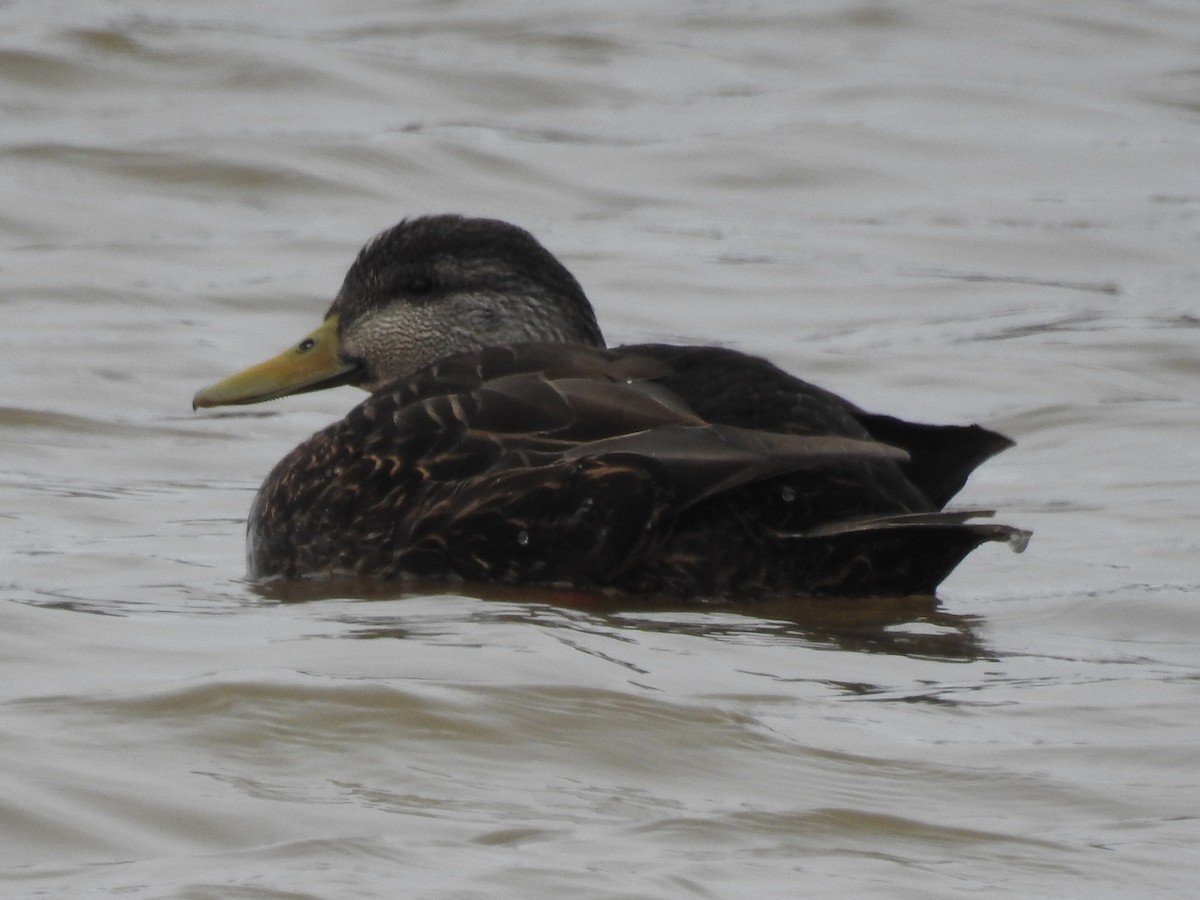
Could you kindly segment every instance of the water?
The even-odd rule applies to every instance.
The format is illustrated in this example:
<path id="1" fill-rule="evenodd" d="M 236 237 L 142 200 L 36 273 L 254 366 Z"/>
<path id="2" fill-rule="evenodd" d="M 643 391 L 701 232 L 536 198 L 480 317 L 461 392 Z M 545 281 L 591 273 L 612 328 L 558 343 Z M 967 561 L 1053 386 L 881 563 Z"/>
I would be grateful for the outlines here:
<path id="1" fill-rule="evenodd" d="M 0 760 L 0 895 L 18 897 L 563 897 L 1178 897 L 1194 891 L 1200 772 L 1198 438 L 1200 16 L 1191 2 L 701 4 L 376 3 L 266 5 L 12 2 L 0 9 L 0 154 L 4 395 L 0 402 Z M 987 423 L 1020 442 L 977 474 L 960 499 L 1037 533 L 1024 556 L 985 546 L 946 582 L 940 601 L 744 613 L 567 608 L 522 591 L 484 599 L 427 591 L 403 597 L 283 602 L 242 582 L 242 520 L 258 482 L 283 452 L 357 401 L 350 388 L 225 414 L 192 414 L 195 389 L 281 348 L 315 326 L 361 241 L 405 215 L 440 211 L 502 216 L 530 228 L 581 277 L 610 340 L 713 339 L 762 354 L 873 409 L 924 420 Z"/>

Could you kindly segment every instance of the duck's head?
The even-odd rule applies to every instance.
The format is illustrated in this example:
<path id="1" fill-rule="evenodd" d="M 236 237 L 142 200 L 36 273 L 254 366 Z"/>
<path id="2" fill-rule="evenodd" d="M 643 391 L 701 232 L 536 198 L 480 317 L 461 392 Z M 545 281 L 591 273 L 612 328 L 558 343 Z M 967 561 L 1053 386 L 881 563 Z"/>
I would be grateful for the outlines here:
<path id="1" fill-rule="evenodd" d="M 406 220 L 370 240 L 359 253 L 321 326 L 280 355 L 196 393 L 193 407 L 247 404 L 348 383 L 371 391 L 446 356 L 506 343 L 556 342 L 603 346 L 603 340 L 591 307 L 578 282 L 556 258 L 524 230 L 502 221 L 443 215 Z"/>

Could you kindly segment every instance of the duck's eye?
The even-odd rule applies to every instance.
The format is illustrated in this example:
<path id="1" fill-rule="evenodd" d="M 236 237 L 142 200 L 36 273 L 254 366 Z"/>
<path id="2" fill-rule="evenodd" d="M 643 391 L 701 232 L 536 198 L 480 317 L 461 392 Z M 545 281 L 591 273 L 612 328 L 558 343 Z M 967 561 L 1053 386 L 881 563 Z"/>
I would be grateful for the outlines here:
<path id="1" fill-rule="evenodd" d="M 412 277 L 405 282 L 404 287 L 404 292 L 412 296 L 424 296 L 431 292 L 433 288 L 433 283 L 431 279 L 426 276 L 419 275 Z"/>
<path id="2" fill-rule="evenodd" d="M 432 293 L 435 286 L 433 278 L 419 270 L 405 267 L 388 274 L 385 279 L 379 282 L 379 291 L 381 296 L 391 299 L 410 299 L 423 298 Z"/>
<path id="3" fill-rule="evenodd" d="M 313 338 L 309 337 L 300 342 L 297 349 L 302 352 L 306 352 L 316 346 L 316 342 Z"/>

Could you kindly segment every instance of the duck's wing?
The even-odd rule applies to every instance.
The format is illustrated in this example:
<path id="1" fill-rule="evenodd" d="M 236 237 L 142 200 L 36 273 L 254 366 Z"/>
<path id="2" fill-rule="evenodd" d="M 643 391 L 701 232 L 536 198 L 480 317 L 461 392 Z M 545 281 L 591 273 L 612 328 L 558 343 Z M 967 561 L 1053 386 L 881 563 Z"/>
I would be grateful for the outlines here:
<path id="1" fill-rule="evenodd" d="M 872 440 L 830 435 L 781 434 L 711 423 L 696 415 L 679 397 L 656 382 L 573 376 L 556 378 L 541 372 L 503 376 L 486 382 L 471 391 L 434 395 L 406 405 L 392 417 L 400 434 L 436 436 L 444 451 L 448 434 L 458 453 L 473 452 L 494 471 L 594 460 L 618 460 L 653 472 L 670 490 L 678 510 L 735 487 L 781 475 L 850 461 L 907 459 L 905 452 Z"/>
<path id="2" fill-rule="evenodd" d="M 424 574 L 436 574 L 445 559 L 453 559 L 455 574 L 474 579 L 607 584 L 655 553 L 669 538 L 680 513 L 705 500 L 755 482 L 852 460 L 903 458 L 903 452 L 878 443 L 838 437 L 782 435 L 703 422 L 673 394 L 654 382 L 575 377 L 553 378 L 540 372 L 499 377 L 467 392 L 426 397 L 399 410 L 396 420 L 399 433 L 441 435 L 438 453 L 427 453 L 419 464 L 431 474 L 404 513 L 409 523 L 404 568 Z M 464 457 L 486 465 L 467 475 L 462 466 Z M 443 438 L 456 433 L 451 446 Z"/>
<path id="3" fill-rule="evenodd" d="M 768 433 L 706 422 L 675 394 L 654 380 L 631 378 L 629 369 L 642 363 L 590 353 L 574 354 L 580 365 L 555 355 L 553 369 L 532 365 L 530 355 L 505 353 L 505 365 L 486 367 L 478 360 L 459 359 L 439 394 L 428 381 L 375 394 L 342 420 L 298 447 L 273 472 L 257 499 L 251 522 L 251 570 L 257 575 L 337 570 L 366 575 L 411 573 L 505 580 L 593 581 L 612 578 L 664 537 L 678 514 L 708 498 L 775 476 L 854 461 L 903 459 L 904 452 L 870 440 Z M 535 371 L 514 372 L 512 363 L 526 364 Z"/>

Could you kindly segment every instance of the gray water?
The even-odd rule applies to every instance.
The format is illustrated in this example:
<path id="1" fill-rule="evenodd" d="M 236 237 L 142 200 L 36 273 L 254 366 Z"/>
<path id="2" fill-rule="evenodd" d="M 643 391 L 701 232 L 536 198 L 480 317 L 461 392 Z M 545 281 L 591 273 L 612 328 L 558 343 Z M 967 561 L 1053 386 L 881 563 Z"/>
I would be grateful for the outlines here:
<path id="1" fill-rule="evenodd" d="M 0 420 L 0 896 L 167 898 L 1183 897 L 1200 878 L 1200 611 L 1200 400 L 1200 6 L 1188 2 L 681 2 L 171 3 L 25 0 L 0 6 L 0 307 L 4 381 Z M 572 609 L 520 591 L 486 599 L 436 592 L 285 604 L 243 582 L 242 526 L 254 489 L 281 454 L 360 399 L 350 388 L 222 414 L 189 411 L 195 389 L 282 348 L 314 328 L 362 241 L 404 216 L 443 211 L 498 216 L 532 229 L 587 287 L 610 340 L 712 340 L 760 354 L 869 408 L 919 420 L 984 423 L 1019 442 L 979 471 L 959 499 L 1036 533 L 1024 556 L 985 546 L 946 582 L 939 600 L 747 613 Z"/>

